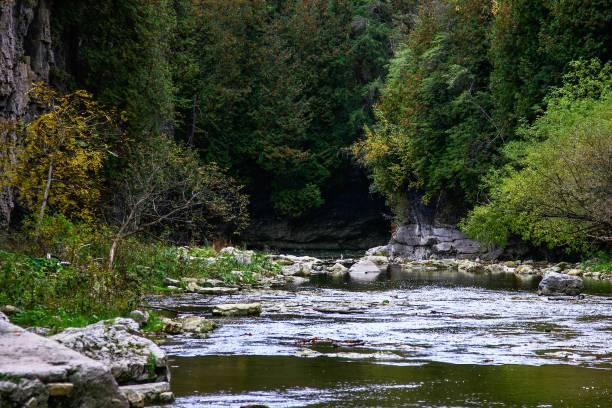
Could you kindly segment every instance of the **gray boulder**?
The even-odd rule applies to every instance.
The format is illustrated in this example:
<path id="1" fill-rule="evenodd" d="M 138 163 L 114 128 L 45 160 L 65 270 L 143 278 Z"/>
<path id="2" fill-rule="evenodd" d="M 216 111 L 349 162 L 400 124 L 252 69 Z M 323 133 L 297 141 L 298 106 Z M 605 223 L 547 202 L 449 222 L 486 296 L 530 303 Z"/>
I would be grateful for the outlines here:
<path id="1" fill-rule="evenodd" d="M 55 406 L 81 408 L 128 408 L 128 402 L 124 396 L 120 394 L 117 384 L 108 367 L 47 338 L 41 337 L 0 319 L 0 407 L 40 407 Z"/>
<path id="2" fill-rule="evenodd" d="M 256 316 L 261 314 L 262 309 L 260 303 L 236 303 L 234 304 L 227 304 L 217 305 L 213 307 L 212 312 L 213 315 L 224 316 Z"/>
<path id="3" fill-rule="evenodd" d="M 455 227 L 450 225 L 437 225 L 418 222 L 410 224 L 401 225 L 393 234 L 389 245 L 389 256 L 417 260 L 427 259 L 433 256 L 441 258 L 494 258 L 499 255 L 498 250 L 490 250 L 481 246 L 479 242 L 470 239 Z"/>
<path id="4" fill-rule="evenodd" d="M 225 255 L 229 255 L 233 257 L 238 263 L 243 264 L 252 264 L 252 259 L 254 255 L 254 251 L 248 250 L 242 250 L 232 247 L 227 247 L 220 250 L 220 254 Z"/>
<path id="5" fill-rule="evenodd" d="M 156 383 L 152 383 L 120 386 L 120 392 L 127 398 L 130 403 L 131 408 L 137 408 L 152 404 L 167 404 L 174 401 L 174 396 L 170 389 L 170 384 L 167 382 L 160 382 Z"/>
<path id="6" fill-rule="evenodd" d="M 180 323 L 182 331 L 194 334 L 200 336 L 205 337 L 207 333 L 215 329 L 217 326 L 215 322 L 211 320 L 198 316 L 184 316 L 178 319 Z"/>
<path id="7" fill-rule="evenodd" d="M 362 259 L 353 265 L 349 268 L 348 272 L 351 276 L 355 275 L 372 273 L 376 274 L 380 273 L 380 269 L 377 264 L 371 261 L 366 259 Z"/>
<path id="8" fill-rule="evenodd" d="M 580 294 L 583 288 L 583 281 L 580 277 L 563 274 L 555 272 L 547 272 L 539 285 L 538 292 L 541 295 L 567 295 L 574 296 Z"/>
<path id="9" fill-rule="evenodd" d="M 292 265 L 282 267 L 281 271 L 283 275 L 288 276 L 296 276 L 307 277 L 312 274 L 312 263 L 305 263 L 299 262 Z"/>
<path id="10" fill-rule="evenodd" d="M 337 277 L 343 277 L 347 274 L 348 268 L 343 265 L 339 263 L 335 263 L 334 265 L 328 268 L 328 272 L 330 276 Z"/>
<path id="11" fill-rule="evenodd" d="M 381 269 L 376 264 L 371 261 L 363 259 L 353 265 L 349 268 L 348 273 L 351 279 L 355 281 L 367 282 L 376 280 L 381 273 Z"/>
<path id="12" fill-rule="evenodd" d="M 366 256 L 389 256 L 389 248 L 388 244 L 383 246 L 378 246 L 371 248 L 366 251 Z"/>
<path id="13" fill-rule="evenodd" d="M 140 326 L 146 325 L 149 320 L 149 313 L 146 311 L 137 310 L 133 310 L 130 314 L 130 318 L 137 322 Z"/>
<path id="14" fill-rule="evenodd" d="M 170 376 L 165 352 L 150 340 L 140 335 L 138 323 L 131 319 L 123 318 L 117 318 L 107 321 L 103 321 L 81 328 L 70 328 L 50 338 L 74 350 L 102 363 L 110 368 L 113 375 L 119 384 L 129 384 L 149 382 L 168 381 Z"/>

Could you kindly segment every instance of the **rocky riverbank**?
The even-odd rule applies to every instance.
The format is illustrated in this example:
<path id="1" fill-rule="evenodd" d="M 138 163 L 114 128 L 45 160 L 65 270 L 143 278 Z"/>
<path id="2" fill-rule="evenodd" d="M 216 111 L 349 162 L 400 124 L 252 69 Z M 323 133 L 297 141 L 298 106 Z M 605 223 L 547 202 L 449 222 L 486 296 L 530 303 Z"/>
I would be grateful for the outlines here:
<path id="1" fill-rule="evenodd" d="M 170 403 L 174 398 L 169 385 L 170 373 L 165 352 L 142 334 L 138 322 L 130 318 L 119 318 L 100 322 L 81 328 L 71 328 L 48 338 L 35 334 L 9 323 L 5 315 L 0 315 L 0 406 L 41 408 L 51 406 L 88 408 L 129 407 L 138 408 L 146 405 Z"/>
<path id="2" fill-rule="evenodd" d="M 534 278 L 540 275 L 539 295 L 556 299 L 564 297 L 575 299 L 583 289 L 583 278 L 612 281 L 612 275 L 583 268 L 582 264 L 534 262 L 529 260 L 500 262 L 459 259 L 439 259 L 415 260 L 394 256 L 388 245 L 371 249 L 361 258 L 321 259 L 309 256 L 267 255 L 266 260 L 271 269 L 254 273 L 237 270 L 232 272 L 230 280 L 191 277 L 165 280 L 168 293 L 156 295 L 158 300 L 151 302 L 151 310 L 170 310 L 170 316 L 151 316 L 146 310 L 134 310 L 129 317 L 103 321 L 81 328 L 71 328 L 47 338 L 32 333 L 4 321 L 0 322 L 0 345 L 4 351 L 0 361 L 0 402 L 2 407 L 37 406 L 97 407 L 101 406 L 134 407 L 171 402 L 174 398 L 170 388 L 170 373 L 166 353 L 153 340 L 166 335 L 206 339 L 213 331 L 237 318 L 293 310 L 290 303 L 270 304 L 260 300 L 275 294 L 291 293 L 292 288 L 322 276 L 333 281 L 371 282 L 396 274 L 419 275 L 442 272 L 474 275 L 512 275 Z M 374 306 L 344 302 L 330 304 L 312 303 L 307 309 L 316 314 L 333 315 L 353 314 Z M 258 253 L 229 247 L 221 250 L 219 256 L 206 258 L 206 263 L 210 265 L 232 258 L 239 265 L 250 265 Z M 175 307 L 164 307 L 163 297 L 185 302 Z M 181 255 L 185 262 L 203 262 L 199 257 Z M 388 301 L 374 302 L 377 308 L 388 306 Z M 34 332 L 45 333 L 37 328 L 28 328 Z M 4 311 L 14 312 L 13 308 L 5 306 Z M 143 328 L 153 333 L 153 337 L 144 332 Z"/>

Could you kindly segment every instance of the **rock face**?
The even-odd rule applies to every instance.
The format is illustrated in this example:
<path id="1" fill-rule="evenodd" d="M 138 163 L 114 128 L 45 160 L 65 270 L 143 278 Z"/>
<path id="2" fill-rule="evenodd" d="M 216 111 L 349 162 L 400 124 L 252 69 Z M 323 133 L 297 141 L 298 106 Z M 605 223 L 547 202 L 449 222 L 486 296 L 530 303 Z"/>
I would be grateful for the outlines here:
<path id="1" fill-rule="evenodd" d="M 426 259 L 433 255 L 437 257 L 472 258 L 480 257 L 483 258 L 494 258 L 497 254 L 482 248 L 479 242 L 468 238 L 464 234 L 454 227 L 450 226 L 436 226 L 429 224 L 415 224 L 401 225 L 393 235 L 389 245 L 390 257 L 399 257 L 418 260 L 421 259 Z"/>
<path id="2" fill-rule="evenodd" d="M 108 321 L 103 321 L 81 328 L 70 328 L 50 338 L 68 347 L 102 363 L 110 367 L 112 374 L 119 384 L 131 384 L 148 382 L 169 381 L 169 371 L 165 352 L 150 340 L 140 336 L 138 324 L 133 319 L 118 318 Z"/>
<path id="3" fill-rule="evenodd" d="M 8 158 L 10 162 L 15 159 L 13 147 L 17 141 L 15 129 L 16 122 L 30 115 L 30 101 L 27 94 L 33 80 L 47 80 L 52 59 L 49 0 L 2 0 L 0 4 L 0 158 Z M 14 203 L 14 198 L 12 190 L 2 188 L 0 192 L 0 228 L 8 226 Z M 0 167 L 0 175 L 4 169 Z"/>
<path id="4" fill-rule="evenodd" d="M 539 285 L 538 292 L 542 295 L 567 295 L 574 296 L 580 294 L 583 288 L 583 282 L 580 277 L 554 272 L 547 272 Z"/>
<path id="5" fill-rule="evenodd" d="M 93 360 L 54 341 L 31 333 L 0 319 L 0 407 L 39 407 L 56 406 L 80 408 L 128 408 L 128 401 L 120 393 L 116 382 L 108 368 L 99 362 Z M 50 396 L 54 402 L 49 401 Z"/>
<path id="6" fill-rule="evenodd" d="M 270 205 L 269 193 L 261 188 L 261 192 L 255 191 L 251 196 L 251 225 L 241 233 L 240 237 L 249 247 L 287 249 L 353 249 L 362 250 L 389 242 L 390 220 L 383 215 L 389 212 L 382 197 L 370 193 L 370 182 L 363 169 L 357 165 L 349 165 L 342 169 L 337 169 L 334 178 L 341 181 L 324 193 L 325 203 L 319 208 L 298 219 L 289 219 L 277 216 Z"/>

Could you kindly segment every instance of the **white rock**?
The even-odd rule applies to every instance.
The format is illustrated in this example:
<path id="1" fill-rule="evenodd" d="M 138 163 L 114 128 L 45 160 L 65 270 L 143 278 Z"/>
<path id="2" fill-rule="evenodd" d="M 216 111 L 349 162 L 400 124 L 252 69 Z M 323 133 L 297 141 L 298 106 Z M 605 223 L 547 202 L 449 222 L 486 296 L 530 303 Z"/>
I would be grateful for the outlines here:
<path id="1" fill-rule="evenodd" d="M 339 263 L 335 263 L 334 265 L 329 268 L 328 269 L 328 273 L 332 276 L 337 277 L 341 277 L 345 276 L 348 270 L 345 266 Z"/>
<path id="2" fill-rule="evenodd" d="M 549 272 L 544 277 L 540 283 L 538 289 L 539 294 L 544 295 L 567 295 L 574 296 L 580 294 L 583 288 L 583 281 L 580 277 L 554 272 Z"/>
<path id="3" fill-rule="evenodd" d="M 54 406 L 100 408 L 128 408 L 128 402 L 119 392 L 116 382 L 107 366 L 84 355 L 68 348 L 50 339 L 35 335 L 5 321 L 0 320 L 0 375 L 0 407 L 41 407 Z M 50 396 L 60 397 L 61 401 L 55 398 L 49 401 Z"/>
<path id="4" fill-rule="evenodd" d="M 458 269 L 460 272 L 473 273 L 481 273 L 486 271 L 486 270 L 483 265 L 477 262 L 469 260 L 462 260 L 458 262 Z"/>
<path id="5" fill-rule="evenodd" d="M 389 262 L 389 258 L 385 256 L 367 256 L 361 259 L 368 261 L 369 261 L 379 266 L 383 265 L 387 265 Z"/>
<path id="6" fill-rule="evenodd" d="M 216 323 L 211 320 L 206 319 L 202 317 L 196 316 L 184 316 L 179 319 L 180 324 L 183 331 L 200 335 L 204 335 L 209 332 L 216 328 Z"/>
<path id="7" fill-rule="evenodd" d="M 363 259 L 352 265 L 348 272 L 352 276 L 356 274 L 377 274 L 381 272 L 378 266 L 370 260 Z"/>
<path id="8" fill-rule="evenodd" d="M 151 341 L 141 336 L 138 324 L 133 319 L 119 318 L 107 321 L 103 321 L 81 328 L 70 328 L 50 338 L 70 348 L 110 367 L 111 372 L 119 384 L 123 384 L 131 382 L 164 381 L 169 380 L 169 371 L 165 352 Z"/>
<path id="9" fill-rule="evenodd" d="M 520 274 L 530 275 L 537 274 L 537 270 L 532 266 L 529 264 L 523 264 L 517 267 L 516 268 L 515 273 Z"/>
<path id="10" fill-rule="evenodd" d="M 383 245 L 385 246 L 379 246 L 371 248 L 367 250 L 365 255 L 368 256 L 384 256 L 388 257 L 389 255 L 389 249 L 388 245 Z"/>
<path id="11" fill-rule="evenodd" d="M 158 382 L 152 383 L 121 386 L 120 391 L 130 402 L 131 407 L 143 407 L 146 405 L 161 403 L 168 403 L 173 401 L 174 397 L 170 390 L 170 384 L 167 382 Z"/>
<path id="12" fill-rule="evenodd" d="M 262 309 L 260 303 L 236 303 L 234 304 L 223 304 L 214 306 L 212 310 L 213 315 L 226 316 L 246 316 L 257 315 L 261 314 Z"/>
<path id="13" fill-rule="evenodd" d="M 282 267 L 281 271 L 283 275 L 288 276 L 298 276 L 307 277 L 312 274 L 312 263 L 305 263 L 299 262 L 294 264 Z"/>

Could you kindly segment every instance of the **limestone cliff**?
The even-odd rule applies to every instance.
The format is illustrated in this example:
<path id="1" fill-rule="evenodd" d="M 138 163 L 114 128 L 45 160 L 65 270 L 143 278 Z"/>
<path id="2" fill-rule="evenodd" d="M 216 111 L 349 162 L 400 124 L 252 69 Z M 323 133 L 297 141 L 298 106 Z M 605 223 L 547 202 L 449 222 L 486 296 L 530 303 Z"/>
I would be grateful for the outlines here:
<path id="1" fill-rule="evenodd" d="M 466 236 L 456 227 L 462 213 L 461 204 L 447 200 L 441 200 L 432 204 L 424 204 L 418 194 L 412 192 L 407 199 L 407 210 L 404 216 L 405 222 L 396 229 L 389 243 L 389 252 L 394 256 L 418 260 L 427 259 L 431 257 L 442 258 L 495 258 L 499 256 L 501 251 L 481 245 L 478 241 L 472 240 Z"/>
<path id="2" fill-rule="evenodd" d="M 42 80 L 48 80 L 53 55 L 51 45 L 50 12 L 49 0 L 0 0 L 0 175 L 4 174 L 6 163 L 14 160 L 14 146 L 18 141 L 15 129 L 19 121 L 28 117 L 32 110 L 27 93 L 33 81 Z M 14 192 L 9 189 L 0 187 L 0 228 L 5 227 L 9 224 L 14 203 Z"/>

